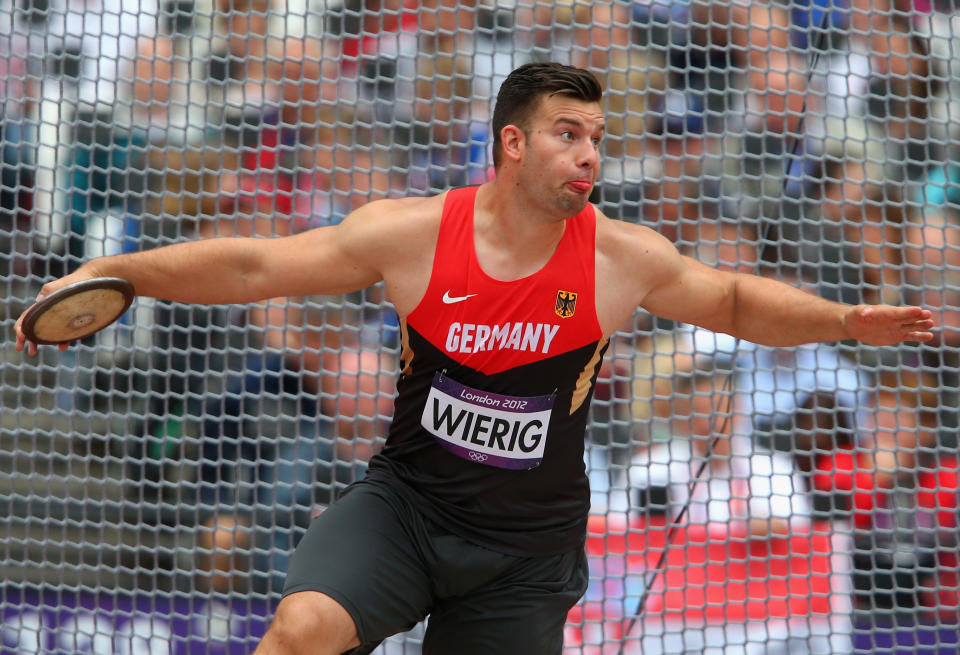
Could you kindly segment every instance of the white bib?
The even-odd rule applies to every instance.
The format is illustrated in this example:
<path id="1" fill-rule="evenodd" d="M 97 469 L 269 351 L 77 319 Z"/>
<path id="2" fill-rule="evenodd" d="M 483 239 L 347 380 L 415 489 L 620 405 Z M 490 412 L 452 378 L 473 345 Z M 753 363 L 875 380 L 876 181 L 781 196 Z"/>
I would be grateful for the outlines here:
<path id="1" fill-rule="evenodd" d="M 435 437 L 445 449 L 463 459 L 494 467 L 509 469 L 530 469 L 539 465 L 542 460 L 555 396 L 515 397 L 492 393 L 467 387 L 438 372 L 434 378 L 421 419 L 421 426 Z"/>

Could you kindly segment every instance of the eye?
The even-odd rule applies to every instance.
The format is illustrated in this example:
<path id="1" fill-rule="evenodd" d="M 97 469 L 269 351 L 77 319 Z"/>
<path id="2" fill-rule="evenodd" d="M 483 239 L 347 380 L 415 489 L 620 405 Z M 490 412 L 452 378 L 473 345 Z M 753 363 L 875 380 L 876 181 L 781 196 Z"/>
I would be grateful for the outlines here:
<path id="1" fill-rule="evenodd" d="M 561 132 L 560 137 L 564 140 L 570 141 L 574 139 L 574 136 L 572 131 L 568 130 Z"/>

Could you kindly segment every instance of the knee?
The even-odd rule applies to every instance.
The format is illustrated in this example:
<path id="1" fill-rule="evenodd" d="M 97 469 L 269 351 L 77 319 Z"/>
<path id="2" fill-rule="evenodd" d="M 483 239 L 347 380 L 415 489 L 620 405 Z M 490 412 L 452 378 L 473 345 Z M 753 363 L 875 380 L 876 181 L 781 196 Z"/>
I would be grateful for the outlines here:
<path id="1" fill-rule="evenodd" d="M 333 599 L 318 592 L 307 591 L 293 594 L 285 598 L 279 604 L 271 626 L 255 655 L 268 655 L 279 654 L 292 655 L 309 654 L 338 655 L 355 647 L 360 644 L 352 617 Z"/>

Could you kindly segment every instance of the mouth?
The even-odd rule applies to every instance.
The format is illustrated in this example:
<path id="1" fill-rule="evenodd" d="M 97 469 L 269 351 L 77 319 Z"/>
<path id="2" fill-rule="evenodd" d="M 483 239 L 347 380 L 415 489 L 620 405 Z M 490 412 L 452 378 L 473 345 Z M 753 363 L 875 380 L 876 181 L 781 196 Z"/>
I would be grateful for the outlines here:
<path id="1" fill-rule="evenodd" d="M 584 180 L 574 180 L 568 182 L 567 186 L 579 193 L 584 193 L 588 192 L 592 189 L 593 185 L 592 181 Z"/>

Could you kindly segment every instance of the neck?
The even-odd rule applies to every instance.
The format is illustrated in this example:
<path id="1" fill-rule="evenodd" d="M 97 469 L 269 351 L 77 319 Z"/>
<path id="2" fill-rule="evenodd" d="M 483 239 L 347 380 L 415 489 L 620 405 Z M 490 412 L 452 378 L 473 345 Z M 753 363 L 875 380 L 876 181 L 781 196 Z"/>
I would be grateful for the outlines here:
<path id="1" fill-rule="evenodd" d="M 504 280 L 520 279 L 538 271 L 550 260 L 564 234 L 566 222 L 562 217 L 548 218 L 528 209 L 520 194 L 505 193 L 497 183 L 491 182 L 482 186 L 478 194 L 474 219 L 474 242 L 476 254 L 481 267 L 494 278 Z"/>
<path id="2" fill-rule="evenodd" d="M 503 231 L 501 238 L 506 242 L 515 242 L 530 244 L 529 239 L 550 240 L 550 235 L 563 235 L 566 216 L 546 210 L 532 197 L 526 193 L 522 185 L 507 178 L 496 177 L 493 181 L 483 184 L 478 193 L 477 207 L 483 218 L 483 223 L 490 229 Z"/>

